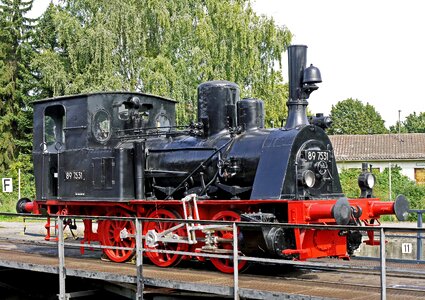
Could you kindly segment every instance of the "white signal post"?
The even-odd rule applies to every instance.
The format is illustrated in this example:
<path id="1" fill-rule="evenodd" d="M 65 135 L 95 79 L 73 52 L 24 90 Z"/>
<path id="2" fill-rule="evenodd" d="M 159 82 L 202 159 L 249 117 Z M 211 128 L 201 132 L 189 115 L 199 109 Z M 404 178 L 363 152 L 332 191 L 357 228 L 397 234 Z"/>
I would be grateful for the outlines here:
<path id="1" fill-rule="evenodd" d="M 21 171 L 22 170 L 18 169 L 18 200 L 21 199 Z"/>

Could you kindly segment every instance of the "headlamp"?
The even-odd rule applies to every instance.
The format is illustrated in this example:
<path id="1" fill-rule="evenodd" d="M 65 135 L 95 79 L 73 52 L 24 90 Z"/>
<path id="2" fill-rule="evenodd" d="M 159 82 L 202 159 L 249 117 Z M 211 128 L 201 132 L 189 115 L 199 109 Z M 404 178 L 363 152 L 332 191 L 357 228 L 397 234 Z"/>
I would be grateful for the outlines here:
<path id="1" fill-rule="evenodd" d="M 303 172 L 302 177 L 302 183 L 306 186 L 310 188 L 314 186 L 315 184 L 316 178 L 314 172 L 310 170 L 307 170 Z"/>

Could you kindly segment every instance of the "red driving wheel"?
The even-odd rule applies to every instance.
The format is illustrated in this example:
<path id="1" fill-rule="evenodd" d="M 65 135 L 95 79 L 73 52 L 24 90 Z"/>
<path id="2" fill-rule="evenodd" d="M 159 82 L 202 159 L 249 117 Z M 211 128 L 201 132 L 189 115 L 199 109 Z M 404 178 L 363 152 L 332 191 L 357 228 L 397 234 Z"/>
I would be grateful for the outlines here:
<path id="1" fill-rule="evenodd" d="M 212 264 L 220 271 L 224 273 L 233 273 L 234 269 L 233 260 L 228 259 L 214 258 L 210 258 Z M 213 216 L 212 220 L 225 221 L 240 221 L 240 215 L 233 211 L 221 211 Z M 216 231 L 214 235 L 227 239 L 233 239 L 233 231 Z M 232 250 L 233 248 L 232 243 L 219 243 L 217 246 L 221 249 Z M 239 271 L 245 268 L 248 262 L 244 260 L 240 260 L 238 266 Z"/>
<path id="2" fill-rule="evenodd" d="M 151 260 L 151 262 L 160 267 L 167 267 L 176 266 L 182 260 L 183 256 L 178 254 L 165 253 L 157 252 L 145 252 L 147 257 Z M 146 243 L 145 239 L 144 246 L 145 249 L 165 250 L 176 251 L 188 251 L 188 244 L 184 243 L 164 242 L 159 241 L 155 247 L 149 247 Z M 160 233 L 173 227 L 180 224 L 177 222 L 146 222 L 143 226 L 143 233 L 145 237 L 149 230 L 154 230 L 156 233 Z M 180 219 L 181 217 L 175 212 L 165 209 L 159 209 L 150 213 L 146 218 L 161 218 Z M 186 237 L 186 227 L 181 227 L 169 233 L 169 234 L 174 235 L 181 237 Z"/>
<path id="3" fill-rule="evenodd" d="M 102 245 L 107 246 L 134 248 L 135 246 L 135 239 L 131 237 L 121 239 L 120 234 L 122 230 L 126 229 L 129 234 L 135 234 L 135 225 L 133 221 L 121 220 L 103 220 L 99 221 L 98 230 L 99 239 Z M 111 261 L 118 262 L 124 262 L 130 259 L 134 255 L 134 250 L 114 249 L 103 249 L 104 253 Z M 105 216 L 128 217 L 133 217 L 130 213 L 120 208 L 111 208 Z"/>

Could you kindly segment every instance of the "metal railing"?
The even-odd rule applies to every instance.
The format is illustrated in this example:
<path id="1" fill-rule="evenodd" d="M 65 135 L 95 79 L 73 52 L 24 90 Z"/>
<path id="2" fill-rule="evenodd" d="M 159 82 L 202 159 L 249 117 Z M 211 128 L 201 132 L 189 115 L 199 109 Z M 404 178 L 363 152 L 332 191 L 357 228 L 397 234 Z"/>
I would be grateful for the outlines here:
<path id="1" fill-rule="evenodd" d="M 422 259 L 422 239 L 424 238 L 421 231 L 418 231 L 417 234 L 416 238 L 417 240 L 417 255 L 416 257 L 417 261 L 421 261 Z M 417 228 L 423 228 L 423 214 L 425 214 L 425 210 L 411 210 L 408 212 L 412 213 L 416 213 L 417 215 Z"/>
<path id="2" fill-rule="evenodd" d="M 136 283 L 136 299 L 143 299 L 144 285 L 143 262 L 143 256 L 145 252 L 153 252 L 211 258 L 229 259 L 233 261 L 233 295 L 234 299 L 240 299 L 239 278 L 239 261 L 245 260 L 246 261 L 277 264 L 281 264 L 301 266 L 317 267 L 354 268 L 356 267 L 317 262 L 276 259 L 242 256 L 239 253 L 238 236 L 238 228 L 246 227 L 265 226 L 278 226 L 283 228 L 302 229 L 329 230 L 349 230 L 372 231 L 379 233 L 380 241 L 379 245 L 380 249 L 380 279 L 381 299 L 386 299 L 386 275 L 387 269 L 386 265 L 385 240 L 387 232 L 404 232 L 407 230 L 416 233 L 417 236 L 422 238 L 422 233 L 425 229 L 420 227 L 418 222 L 418 228 L 385 227 L 379 226 L 367 227 L 332 225 L 313 225 L 278 223 L 246 222 L 236 222 L 196 220 L 196 223 L 203 224 L 212 224 L 225 225 L 231 227 L 233 234 L 233 246 L 231 255 L 168 250 L 160 250 L 149 248 L 144 248 L 143 243 L 143 222 L 156 222 L 193 223 L 195 220 L 148 218 L 141 218 L 86 216 L 58 215 L 49 217 L 55 217 L 57 226 L 57 235 L 58 241 L 57 245 L 59 262 L 58 268 L 59 278 L 59 292 L 58 297 L 62 300 L 68 299 L 68 295 L 66 292 L 66 270 L 65 247 L 69 247 L 99 249 L 121 249 L 131 251 L 135 251 Z M 121 220 L 134 222 L 135 226 L 135 248 L 109 246 L 89 244 L 78 244 L 65 242 L 64 233 L 64 219 L 70 219 L 68 218 L 86 220 Z M 0 215 L 7 215 L 29 217 L 38 217 L 33 215 L 13 214 L 0 213 Z M 368 268 L 362 267 L 357 267 L 363 270 Z"/>
<path id="3" fill-rule="evenodd" d="M 416 254 L 415 259 L 390 259 L 400 262 L 425 263 L 425 258 L 423 254 L 423 241 L 425 237 L 422 233 L 422 231 L 418 230 L 420 231 L 417 231 L 416 235 L 404 235 L 400 234 L 398 235 L 394 235 L 390 234 L 385 237 L 390 238 L 395 238 L 412 239 L 416 239 Z M 413 214 L 417 214 L 417 225 L 416 223 L 417 228 L 424 228 L 423 225 L 423 214 L 425 214 L 425 210 L 416 210 L 412 209 L 414 210 L 409 210 L 409 213 Z M 359 256 L 359 258 L 367 259 L 367 257 L 363 257 Z"/>

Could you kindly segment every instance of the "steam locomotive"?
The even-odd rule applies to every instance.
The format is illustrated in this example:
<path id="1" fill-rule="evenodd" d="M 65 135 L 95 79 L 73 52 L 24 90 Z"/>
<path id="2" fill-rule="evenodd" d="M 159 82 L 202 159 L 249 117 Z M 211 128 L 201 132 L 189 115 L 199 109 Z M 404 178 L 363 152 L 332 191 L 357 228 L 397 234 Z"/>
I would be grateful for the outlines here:
<path id="1" fill-rule="evenodd" d="M 272 226 L 241 228 L 238 236 L 241 254 L 300 260 L 319 257 L 348 257 L 363 241 L 359 230 L 346 231 L 284 228 L 272 225 L 277 222 L 296 224 L 364 224 L 370 226 L 384 214 L 396 214 L 399 219 L 405 219 L 409 204 L 403 196 L 392 202 L 382 202 L 372 196 L 374 177 L 365 166 L 359 178 L 361 199 L 347 199 L 342 192 L 332 146 L 325 130 L 331 123 L 330 119 L 321 115 L 309 119 L 306 113 L 307 99 L 321 81 L 320 70 L 312 65 L 306 68 L 307 46 L 295 45 L 288 48 L 289 68 L 289 83 L 288 118 L 284 127 L 273 129 L 264 128 L 264 105 L 260 99 L 240 99 L 240 90 L 236 84 L 225 81 L 210 81 L 198 86 L 198 121 L 183 127 L 176 126 L 175 101 L 161 97 L 141 93 L 123 92 L 110 92 L 58 97 L 34 102 L 34 121 L 33 154 L 36 189 L 36 200 L 20 199 L 17 204 L 17 212 L 31 212 L 50 216 L 63 215 L 111 216 L 259 222 L 269 222 Z M 143 222 L 144 248 L 151 249 L 220 253 L 231 253 L 233 232 L 227 228 L 211 226 L 202 231 L 196 224 L 181 224 L 177 222 Z M 131 248 L 135 246 L 135 226 L 133 222 L 107 219 L 98 221 L 96 231 L 90 219 L 84 221 L 84 242 Z M 153 264 L 163 267 L 175 266 L 183 259 L 204 259 L 159 252 L 144 252 Z M 133 250 L 104 249 L 104 254 L 113 262 L 125 262 L 133 256 Z M 222 272 L 233 272 L 233 262 L 228 259 L 210 258 L 213 265 Z M 46 239 L 54 239 L 50 232 L 50 219 L 48 219 Z M 370 233 L 369 244 L 376 243 Z M 241 260 L 238 267 L 243 268 L 246 262 Z M 71 219 L 67 224 L 72 229 L 74 225 Z"/>

